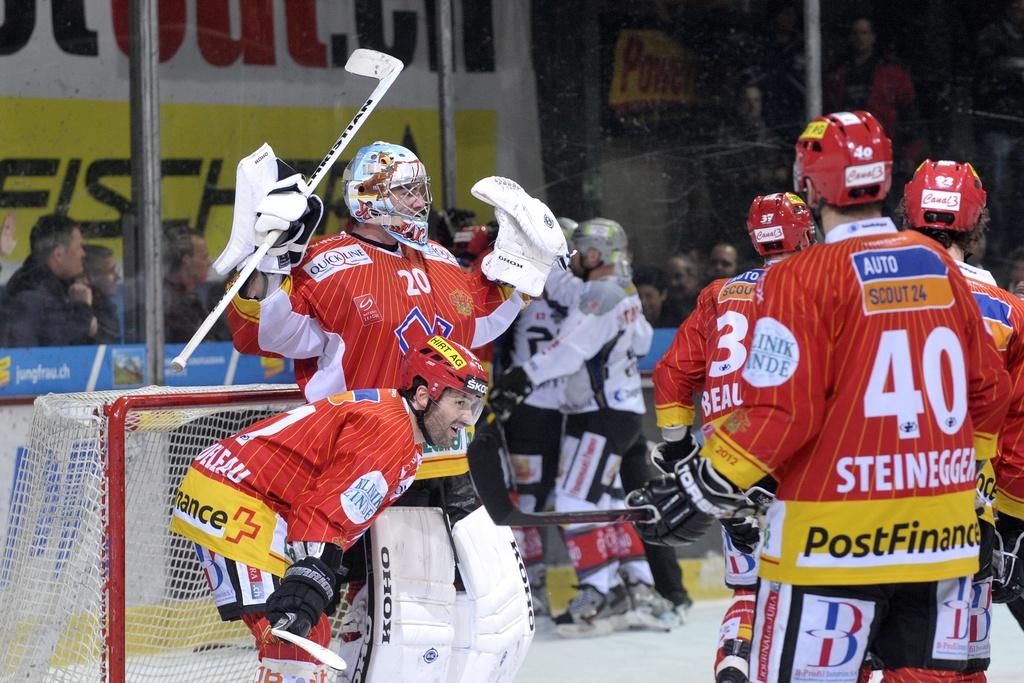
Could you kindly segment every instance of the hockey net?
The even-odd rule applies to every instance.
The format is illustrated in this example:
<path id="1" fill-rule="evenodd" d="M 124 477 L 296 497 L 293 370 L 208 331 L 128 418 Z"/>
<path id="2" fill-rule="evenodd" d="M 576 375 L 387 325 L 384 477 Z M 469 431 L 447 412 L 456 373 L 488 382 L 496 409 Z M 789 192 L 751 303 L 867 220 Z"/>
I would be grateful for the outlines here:
<path id="1" fill-rule="evenodd" d="M 0 620 L 0 681 L 250 681 L 257 662 L 251 637 L 241 622 L 221 622 L 210 596 L 210 589 L 191 542 L 167 531 L 175 492 L 193 457 L 207 446 L 263 418 L 304 402 L 295 387 L 257 386 L 178 389 L 155 387 L 129 392 L 99 392 L 42 396 L 36 400 L 29 444 L 19 455 L 0 573 L 0 601 L 5 619 Z"/>

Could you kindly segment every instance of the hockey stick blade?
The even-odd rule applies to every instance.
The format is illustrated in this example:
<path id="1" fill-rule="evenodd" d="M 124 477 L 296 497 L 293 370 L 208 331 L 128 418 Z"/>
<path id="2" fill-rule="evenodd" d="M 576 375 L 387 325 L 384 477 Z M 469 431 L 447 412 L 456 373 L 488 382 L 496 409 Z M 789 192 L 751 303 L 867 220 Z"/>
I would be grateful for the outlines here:
<path id="1" fill-rule="evenodd" d="M 328 171 L 401 72 L 404 66 L 400 60 L 381 52 L 360 48 L 353 51 L 346 64 L 346 70 L 354 74 L 379 79 L 377 85 L 308 179 L 308 192 L 313 193 Z M 188 360 L 247 281 L 261 260 L 277 240 L 282 231 L 271 231 L 257 250 L 249 257 L 240 273 L 179 354 L 171 362 L 172 370 L 177 373 L 184 371 Z"/>
<path id="2" fill-rule="evenodd" d="M 467 456 L 472 480 L 478 495 L 495 524 L 505 526 L 539 526 L 581 523 L 649 522 L 654 516 L 653 510 L 646 508 L 629 508 L 613 510 L 601 510 L 566 512 L 524 512 L 515 505 L 510 497 L 501 463 L 501 450 L 503 442 L 502 426 L 490 416 L 486 425 L 478 429 L 468 448 Z"/>
<path id="3" fill-rule="evenodd" d="M 400 60 L 385 53 L 364 48 L 358 48 L 352 52 L 345 65 L 346 71 L 358 75 L 375 78 L 380 80 L 397 71 L 401 71 L 404 66 Z"/>
<path id="4" fill-rule="evenodd" d="M 346 670 L 347 666 L 344 660 L 336 653 L 310 640 L 297 635 L 283 629 L 274 628 L 270 630 L 274 636 L 291 643 L 299 647 L 322 663 L 338 671 L 342 671 Z"/>

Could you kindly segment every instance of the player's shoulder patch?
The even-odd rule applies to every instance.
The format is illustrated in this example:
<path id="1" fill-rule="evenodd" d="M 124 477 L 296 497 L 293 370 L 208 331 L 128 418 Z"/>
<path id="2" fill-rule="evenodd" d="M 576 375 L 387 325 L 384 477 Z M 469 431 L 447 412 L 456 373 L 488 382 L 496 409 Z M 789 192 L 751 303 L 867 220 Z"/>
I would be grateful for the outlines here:
<path id="1" fill-rule="evenodd" d="M 948 278 L 950 269 L 943 257 L 937 250 L 921 244 L 910 244 L 906 246 L 861 249 L 850 253 L 850 264 L 861 290 L 865 315 L 870 315 L 952 307 L 956 300 Z"/>
<path id="2" fill-rule="evenodd" d="M 348 269 L 363 266 L 370 265 L 374 262 L 365 248 L 356 240 L 337 240 L 324 245 L 327 247 L 317 251 L 307 257 L 301 267 L 305 273 L 315 281 L 319 282 L 336 273 Z"/>
<path id="3" fill-rule="evenodd" d="M 602 315 L 611 310 L 628 295 L 622 284 L 613 279 L 600 279 L 592 282 L 588 282 L 581 295 L 579 302 L 579 308 L 583 313 L 591 315 Z"/>
<path id="4" fill-rule="evenodd" d="M 439 244 L 429 240 L 422 250 L 421 250 L 425 259 L 443 262 L 459 267 L 458 261 L 450 251 Z"/>
<path id="5" fill-rule="evenodd" d="M 762 317 L 757 321 L 752 337 L 750 352 L 747 361 L 744 366 L 742 376 L 750 385 L 761 388 L 778 386 L 788 381 L 795 374 L 800 358 L 800 349 L 795 335 L 785 324 L 771 317 Z"/>
<path id="6" fill-rule="evenodd" d="M 716 299 L 720 303 L 732 300 L 740 300 L 749 301 L 754 299 L 754 292 L 764 272 L 764 269 L 752 269 L 726 280 L 715 282 L 722 282 Z"/>

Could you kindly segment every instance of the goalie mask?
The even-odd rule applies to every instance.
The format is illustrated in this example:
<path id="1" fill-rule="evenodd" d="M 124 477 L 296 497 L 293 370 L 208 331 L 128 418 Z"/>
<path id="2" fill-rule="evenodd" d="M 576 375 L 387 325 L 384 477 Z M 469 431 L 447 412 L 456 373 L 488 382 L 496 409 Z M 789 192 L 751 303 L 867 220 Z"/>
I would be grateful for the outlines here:
<path id="1" fill-rule="evenodd" d="M 591 249 L 598 251 L 603 265 L 614 265 L 616 274 L 622 277 L 629 277 L 631 273 L 627 251 L 628 239 L 625 231 L 621 224 L 612 220 L 598 217 L 581 222 L 574 231 L 571 239 L 572 247 L 578 251 L 582 263 Z"/>
<path id="2" fill-rule="evenodd" d="M 977 173 L 971 164 L 951 161 L 933 161 L 929 159 L 924 161 L 917 169 L 912 179 L 905 186 L 904 198 L 905 206 L 904 227 L 917 229 L 930 228 L 953 232 L 970 232 L 979 225 L 986 202 L 987 194 Z"/>
<path id="3" fill-rule="evenodd" d="M 483 399 L 488 387 L 488 375 L 478 359 L 467 347 L 435 334 L 424 342 L 411 346 L 403 355 L 400 365 L 400 385 L 403 393 L 409 400 L 419 381 L 426 385 L 431 403 L 438 403 L 445 392 L 455 392 L 464 403 L 466 415 L 466 426 L 474 424 L 479 418 L 483 408 Z M 422 433 L 433 446 L 423 420 L 428 409 L 414 411 Z"/>
<path id="4" fill-rule="evenodd" d="M 804 193 L 808 204 L 815 208 L 820 201 L 841 207 L 882 201 L 888 194 L 892 180 L 892 143 L 874 116 L 866 111 L 838 112 L 816 118 L 808 124 L 795 145 L 796 154 L 793 170 L 795 192 Z"/>
<path id="5" fill-rule="evenodd" d="M 746 225 L 751 240 L 759 255 L 765 258 L 798 251 L 815 242 L 815 228 L 810 209 L 801 198 L 792 193 L 775 193 L 769 195 L 756 197 L 751 204 Z"/>
<path id="6" fill-rule="evenodd" d="M 353 219 L 358 222 L 377 224 L 401 242 L 418 249 L 424 249 L 427 243 L 427 219 L 431 205 L 430 180 L 422 163 L 412 151 L 399 145 L 379 141 L 358 150 L 344 172 L 343 177 L 346 204 Z"/>

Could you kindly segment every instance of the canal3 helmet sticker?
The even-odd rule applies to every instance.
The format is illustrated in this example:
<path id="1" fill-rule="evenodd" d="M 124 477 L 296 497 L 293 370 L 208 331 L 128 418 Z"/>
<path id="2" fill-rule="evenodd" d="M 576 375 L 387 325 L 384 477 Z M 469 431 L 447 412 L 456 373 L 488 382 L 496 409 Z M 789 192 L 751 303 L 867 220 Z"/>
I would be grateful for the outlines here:
<path id="1" fill-rule="evenodd" d="M 751 385 L 757 387 L 770 387 L 782 385 L 795 373 L 799 360 L 799 347 L 793 333 L 784 325 L 773 318 L 766 317 L 758 320 L 755 327 L 749 357 L 743 369 L 743 377 Z"/>

